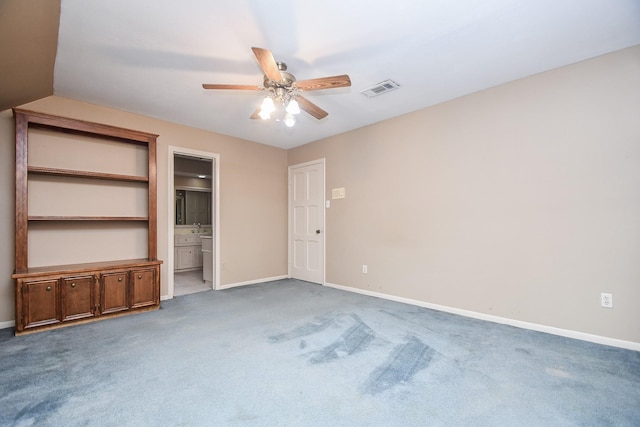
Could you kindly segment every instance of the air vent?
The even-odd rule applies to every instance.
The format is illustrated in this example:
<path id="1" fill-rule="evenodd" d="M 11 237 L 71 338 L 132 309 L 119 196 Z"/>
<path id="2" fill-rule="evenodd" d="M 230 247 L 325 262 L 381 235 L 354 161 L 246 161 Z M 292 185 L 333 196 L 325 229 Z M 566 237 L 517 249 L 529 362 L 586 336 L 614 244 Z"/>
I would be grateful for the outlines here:
<path id="1" fill-rule="evenodd" d="M 374 97 L 390 91 L 396 90 L 399 86 L 397 83 L 391 80 L 386 80 L 379 83 L 360 92 L 368 97 Z"/>

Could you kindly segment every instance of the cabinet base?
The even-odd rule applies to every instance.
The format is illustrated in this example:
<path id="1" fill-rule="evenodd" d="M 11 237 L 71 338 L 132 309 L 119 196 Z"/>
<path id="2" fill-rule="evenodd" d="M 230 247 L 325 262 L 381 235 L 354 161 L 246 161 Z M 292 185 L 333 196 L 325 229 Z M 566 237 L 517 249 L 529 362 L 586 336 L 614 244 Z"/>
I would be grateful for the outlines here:
<path id="1" fill-rule="evenodd" d="M 141 314 L 152 311 L 158 310 L 161 307 L 159 306 L 154 306 L 137 309 L 134 311 L 129 311 L 107 315 L 96 318 L 90 318 L 79 320 L 75 320 L 71 322 L 58 323 L 44 326 L 29 328 L 19 331 L 15 328 L 14 333 L 15 336 L 22 336 L 42 332 L 47 330 L 51 330 L 71 327 L 84 324 L 97 322 L 114 318 Z"/>
<path id="2" fill-rule="evenodd" d="M 16 317 L 15 334 L 20 335 L 59 328 L 154 310 L 160 308 L 160 260 L 137 259 L 127 260 L 33 268 L 24 272 L 14 273 L 12 277 L 16 280 L 15 287 Z"/>

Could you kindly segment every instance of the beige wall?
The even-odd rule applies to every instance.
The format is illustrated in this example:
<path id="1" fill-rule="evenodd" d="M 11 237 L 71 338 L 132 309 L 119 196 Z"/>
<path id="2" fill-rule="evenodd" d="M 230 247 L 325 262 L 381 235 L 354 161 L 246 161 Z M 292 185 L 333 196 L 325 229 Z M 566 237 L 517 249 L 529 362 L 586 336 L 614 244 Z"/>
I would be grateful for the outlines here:
<path id="1" fill-rule="evenodd" d="M 333 201 L 326 213 L 326 282 L 527 322 L 640 343 L 640 46 L 625 50 L 497 87 L 388 121 L 288 150 L 289 165 L 325 157 L 327 198 L 335 187 L 346 187 L 346 199 Z M 614 309 L 600 308 L 600 292 L 614 293 Z M 368 264 L 368 274 L 362 274 L 362 264 Z M 385 102 L 382 96 L 371 102 Z"/>
<path id="2" fill-rule="evenodd" d="M 22 106 L 34 110 L 134 129 L 158 134 L 158 253 L 160 259 L 166 260 L 168 252 L 168 203 L 173 204 L 173 198 L 168 201 L 168 145 L 220 154 L 220 219 L 221 259 L 224 266 L 221 272 L 221 284 L 228 284 L 287 275 L 287 246 L 286 242 L 287 216 L 286 151 L 276 148 L 108 108 L 53 96 Z M 14 263 L 14 126 L 11 110 L 0 112 L 0 202 L 0 232 L 3 237 L 0 247 L 0 322 L 13 321 L 13 283 L 11 279 Z M 162 267 L 161 295 L 167 295 L 167 267 L 165 263 Z"/>
<path id="3" fill-rule="evenodd" d="M 333 201 L 327 212 L 326 282 L 487 314 L 640 343 L 640 136 L 640 46 L 518 81 L 292 150 L 286 151 L 120 111 L 54 97 L 34 102 L 28 108 L 161 134 L 158 150 L 159 256 L 167 257 L 167 146 L 171 145 L 220 154 L 222 284 L 226 284 L 286 274 L 286 166 L 325 157 L 327 198 L 332 188 L 346 187 L 346 199 Z M 11 321 L 13 314 L 13 171 L 13 121 L 9 111 L 0 112 L 0 198 L 0 233 L 4 238 L 0 248 L 0 322 Z M 614 309 L 599 307 L 599 292 L 614 293 Z M 166 264 L 163 268 L 162 295 L 167 293 Z M 361 264 L 368 264 L 368 275 L 361 274 Z"/>

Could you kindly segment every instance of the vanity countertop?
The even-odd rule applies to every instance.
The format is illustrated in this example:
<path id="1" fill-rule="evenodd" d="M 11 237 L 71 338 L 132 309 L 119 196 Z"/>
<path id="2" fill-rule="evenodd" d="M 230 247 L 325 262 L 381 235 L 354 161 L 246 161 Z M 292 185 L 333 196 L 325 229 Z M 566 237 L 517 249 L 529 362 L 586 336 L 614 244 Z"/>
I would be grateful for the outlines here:
<path id="1" fill-rule="evenodd" d="M 212 233 L 212 229 L 208 227 L 200 231 L 198 231 L 194 228 L 178 228 L 174 229 L 174 235 L 211 235 Z"/>

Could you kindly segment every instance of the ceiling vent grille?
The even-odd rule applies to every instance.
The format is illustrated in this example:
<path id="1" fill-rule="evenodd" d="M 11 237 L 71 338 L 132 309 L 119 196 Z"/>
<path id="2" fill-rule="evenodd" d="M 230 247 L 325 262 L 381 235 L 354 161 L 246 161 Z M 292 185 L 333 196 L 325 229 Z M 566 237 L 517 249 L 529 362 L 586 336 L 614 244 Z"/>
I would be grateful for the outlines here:
<path id="1" fill-rule="evenodd" d="M 400 86 L 395 82 L 391 80 L 386 80 L 373 86 L 361 91 L 361 93 L 370 98 L 373 97 L 378 96 L 384 93 L 398 89 Z"/>

